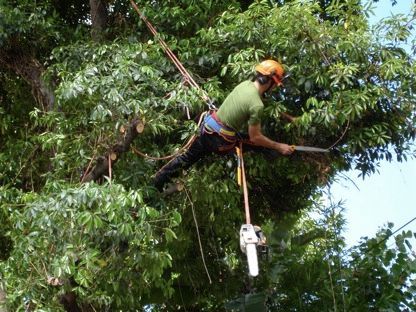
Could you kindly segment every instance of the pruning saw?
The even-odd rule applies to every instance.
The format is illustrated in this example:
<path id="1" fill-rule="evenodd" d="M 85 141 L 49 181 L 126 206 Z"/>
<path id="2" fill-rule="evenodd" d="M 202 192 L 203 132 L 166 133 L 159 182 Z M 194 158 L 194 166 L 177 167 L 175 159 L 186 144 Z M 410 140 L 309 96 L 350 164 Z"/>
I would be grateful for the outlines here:
<path id="1" fill-rule="evenodd" d="M 320 148 L 308 146 L 302 146 L 292 145 L 292 147 L 295 151 L 308 152 L 315 152 L 328 153 L 331 151 L 328 149 Z"/>

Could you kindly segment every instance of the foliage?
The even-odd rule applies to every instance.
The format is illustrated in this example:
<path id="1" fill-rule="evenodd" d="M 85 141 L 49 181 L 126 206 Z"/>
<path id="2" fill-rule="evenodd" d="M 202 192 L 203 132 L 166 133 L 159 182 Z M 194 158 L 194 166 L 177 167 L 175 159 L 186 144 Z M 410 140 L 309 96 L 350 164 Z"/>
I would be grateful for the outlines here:
<path id="1" fill-rule="evenodd" d="M 414 293 L 415 289 L 414 271 L 416 263 L 416 258 L 411 253 L 416 233 L 409 231 L 403 231 L 399 234 L 393 235 L 393 224 L 389 223 L 378 231 L 375 237 L 371 239 L 364 237 L 358 245 L 347 250 L 340 230 L 345 222 L 342 218 L 342 203 L 332 203 L 328 208 L 319 203 L 313 211 L 322 217 L 311 220 L 308 216 L 295 227 L 290 240 L 286 240 L 285 247 L 282 253 L 277 255 L 272 262 L 272 270 L 274 278 L 272 286 L 273 292 L 268 299 L 269 308 L 273 311 L 392 311 L 411 311 L 415 309 Z M 313 241 L 305 240 L 305 229 L 314 235 L 307 237 Z M 391 246 L 392 236 L 395 240 Z"/>
<path id="2" fill-rule="evenodd" d="M 31 299 L 36 308 L 50 311 L 59 310 L 59 300 L 50 300 L 64 291 L 60 285 L 65 289 L 71 288 L 92 306 L 123 306 L 126 310 L 137 306 L 136 297 L 151 296 L 149 285 L 160 289 L 167 298 L 172 291 L 172 284 L 176 275 L 166 276 L 163 272 L 172 265 L 172 257 L 167 251 L 166 245 L 176 237 L 173 230 L 180 222 L 180 214 L 173 210 L 160 212 L 143 203 L 143 192 L 127 191 L 117 185 L 98 186 L 93 184 L 85 184 L 81 187 L 73 188 L 56 183 L 46 186 L 49 190 L 47 197 L 33 193 L 27 193 L 21 199 L 20 208 L 14 209 L 10 216 L 10 221 L 15 225 L 10 237 L 15 243 L 12 253 L 3 265 L 5 278 L 8 286 L 8 299 L 17 309 L 22 309 L 22 294 Z M 26 280 L 28 284 L 21 284 L 22 279 Z M 128 270 L 119 270 L 124 266 Z"/>
<path id="3" fill-rule="evenodd" d="M 61 311 L 60 296 L 73 292 L 84 310 L 130 310 L 147 308 L 156 311 L 189 310 L 218 311 L 264 300 L 271 311 L 374 310 L 396 310 L 401 307 L 413 308 L 415 261 L 409 250 L 409 232 L 396 236 L 397 246 L 391 249 L 383 239 L 391 234 L 391 227 L 385 228 L 373 239 L 366 239 L 350 253 L 343 254 L 342 216 L 333 205 L 329 210 L 318 204 L 322 190 L 340 171 L 358 167 L 364 175 L 374 173 L 381 158 L 403 160 L 414 155 L 411 143 L 415 136 L 415 63 L 402 44 L 414 44 L 412 16 L 396 16 L 370 28 L 367 17 L 371 8 L 352 1 L 137 1 L 139 6 L 202 88 L 220 104 L 237 82 L 251 77 L 254 63 L 271 56 L 282 61 L 291 74 L 284 87 L 266 100 L 264 131 L 270 137 L 283 142 L 324 147 L 336 146 L 339 152 L 328 155 L 304 154 L 274 158 L 269 154 L 245 154 L 252 218 L 266 230 L 272 248 L 270 259 L 263 260 L 261 276 L 255 280 L 246 278 L 246 262 L 238 247 L 238 230 L 243 221 L 241 193 L 235 182 L 235 156 L 209 157 L 183 175 L 185 190 L 168 198 L 160 198 L 151 184 L 152 176 L 163 163 L 124 153 L 101 183 L 80 183 L 88 169 L 124 135 L 119 131 L 137 117 L 145 121 L 145 130 L 132 144 L 142 152 L 156 156 L 169 154 L 197 131 L 195 121 L 205 108 L 200 93 L 181 81 L 182 77 L 126 1 L 103 1 L 108 7 L 108 25 L 103 42 L 91 41 L 89 2 L 81 0 L 61 1 L 0 1 L 0 133 L 0 220 L 2 224 L 0 254 L 1 278 L 6 282 L 8 303 L 11 311 L 24 310 L 24 297 L 36 310 Z M 16 52 L 36 61 L 46 69 L 42 78 L 54 87 L 55 103 L 52 109 L 46 111 L 27 84 L 29 77 L 5 61 Z M 314 206 L 324 217 L 315 222 L 305 214 Z M 291 124 L 280 118 L 283 111 L 297 117 Z"/>

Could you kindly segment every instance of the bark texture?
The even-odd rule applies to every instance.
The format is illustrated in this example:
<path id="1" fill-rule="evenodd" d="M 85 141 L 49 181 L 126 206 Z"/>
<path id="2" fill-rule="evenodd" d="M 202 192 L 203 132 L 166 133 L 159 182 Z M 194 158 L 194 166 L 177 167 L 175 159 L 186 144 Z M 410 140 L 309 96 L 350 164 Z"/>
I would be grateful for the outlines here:
<path id="1" fill-rule="evenodd" d="M 55 103 L 55 98 L 53 88 L 42 78 L 45 70 L 41 63 L 34 57 L 19 50 L 9 51 L 4 51 L 0 50 L 0 68 L 2 67 L 11 71 L 26 81 L 31 87 L 33 96 L 42 107 L 44 111 L 49 111 L 53 110 Z"/>
<path id="2" fill-rule="evenodd" d="M 1 279 L 0 282 L 0 312 L 7 312 L 7 310 L 5 306 L 6 300 L 6 294 L 4 290 L 2 288 L 1 283 Z"/>
<path id="3" fill-rule="evenodd" d="M 91 35 L 93 40 L 98 42 L 103 40 L 105 31 L 107 24 L 108 14 L 106 2 L 105 0 L 90 0 L 90 5 L 92 25 Z"/>

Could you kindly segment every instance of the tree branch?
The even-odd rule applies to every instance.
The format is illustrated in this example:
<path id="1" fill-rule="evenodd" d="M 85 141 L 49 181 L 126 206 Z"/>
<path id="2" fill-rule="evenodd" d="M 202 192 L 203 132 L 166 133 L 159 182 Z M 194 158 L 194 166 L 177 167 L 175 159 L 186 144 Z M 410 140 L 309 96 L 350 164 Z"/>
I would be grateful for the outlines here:
<path id="1" fill-rule="evenodd" d="M 83 179 L 82 182 L 96 181 L 105 175 L 109 173 L 109 166 L 113 167 L 122 154 L 128 151 L 132 142 L 143 130 L 143 122 L 139 119 L 134 119 L 129 125 L 127 130 L 121 140 L 112 147 L 107 153 L 107 154 L 98 158 L 96 163 L 92 170 L 87 173 Z"/>

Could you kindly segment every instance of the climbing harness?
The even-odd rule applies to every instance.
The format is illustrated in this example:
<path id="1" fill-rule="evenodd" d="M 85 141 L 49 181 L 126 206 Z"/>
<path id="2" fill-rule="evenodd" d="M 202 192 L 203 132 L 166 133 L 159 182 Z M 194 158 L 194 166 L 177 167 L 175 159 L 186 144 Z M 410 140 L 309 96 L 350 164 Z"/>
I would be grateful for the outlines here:
<path id="1" fill-rule="evenodd" d="M 243 189 L 246 223 L 241 226 L 240 233 L 240 248 L 247 256 L 249 271 L 249 276 L 257 276 L 259 273 L 257 253 L 258 249 L 262 251 L 267 250 L 266 240 L 259 226 L 251 225 L 247 186 L 245 174 L 242 146 L 242 141 L 237 138 L 238 134 L 235 130 L 221 123 L 215 112 L 217 108 L 207 94 L 195 81 L 177 57 L 162 38 L 155 28 L 141 12 L 134 0 L 130 0 L 132 6 L 142 20 L 159 43 L 164 51 L 182 75 L 185 82 L 199 91 L 202 98 L 208 105 L 208 112 L 204 112 L 201 116 L 198 123 L 198 127 L 210 134 L 214 132 L 222 137 L 227 141 L 231 143 L 229 148 L 232 149 L 235 145 L 238 163 L 237 175 L 238 183 Z M 173 159 L 176 156 L 191 146 L 197 135 L 193 135 L 178 151 L 170 155 L 162 157 L 153 157 L 141 152 L 134 148 L 132 148 L 135 153 L 143 157 L 155 160 Z M 277 84 L 281 84 L 282 77 L 275 70 L 276 64 L 270 64 L 266 62 L 262 64 L 263 67 L 256 69 L 263 70 L 269 74 L 272 74 Z M 329 152 L 329 149 L 325 149 L 303 146 L 293 146 L 294 150 L 308 152 Z M 158 171 L 159 172 L 171 162 L 169 162 Z M 202 121 L 205 123 L 201 126 Z M 236 146 L 238 140 L 238 146 Z M 268 71 L 273 70 L 273 72 Z"/>
<path id="2" fill-rule="evenodd" d="M 222 137 L 227 141 L 229 142 L 236 143 L 237 139 L 237 132 L 233 129 L 232 128 L 227 126 L 221 122 L 217 116 L 215 111 L 210 114 L 205 116 L 204 121 L 204 125 L 205 129 L 204 129 L 207 133 L 211 134 L 215 132 L 216 133 Z"/>

